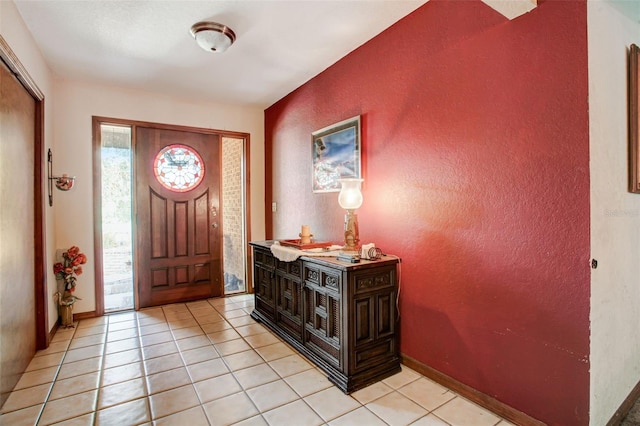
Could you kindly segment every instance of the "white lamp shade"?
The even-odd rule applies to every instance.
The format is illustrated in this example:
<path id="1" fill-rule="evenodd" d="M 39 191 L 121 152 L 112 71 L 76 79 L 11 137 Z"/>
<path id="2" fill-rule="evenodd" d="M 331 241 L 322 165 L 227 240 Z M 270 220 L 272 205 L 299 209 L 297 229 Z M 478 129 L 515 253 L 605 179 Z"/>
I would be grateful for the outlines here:
<path id="1" fill-rule="evenodd" d="M 361 192 L 361 183 L 364 179 L 340 179 L 341 189 L 338 198 L 339 205 L 344 209 L 349 210 L 354 210 L 359 208 L 363 202 L 363 196 Z"/>
<path id="2" fill-rule="evenodd" d="M 191 33 L 200 47 L 207 51 L 221 53 L 227 50 L 232 45 L 235 40 L 235 33 L 229 28 L 224 25 L 212 22 L 200 22 L 193 25 L 191 29 Z"/>

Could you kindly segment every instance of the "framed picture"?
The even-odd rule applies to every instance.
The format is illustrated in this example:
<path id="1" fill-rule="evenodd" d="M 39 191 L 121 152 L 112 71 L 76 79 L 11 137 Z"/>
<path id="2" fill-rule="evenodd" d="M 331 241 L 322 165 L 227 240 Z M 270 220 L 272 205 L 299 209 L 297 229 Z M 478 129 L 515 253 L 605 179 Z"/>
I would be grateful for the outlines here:
<path id="1" fill-rule="evenodd" d="M 629 62 L 629 191 L 633 193 L 640 193 L 640 95 L 640 48 L 633 43 L 630 47 Z"/>
<path id="2" fill-rule="evenodd" d="M 316 131 L 312 133 L 312 184 L 313 192 L 338 192 L 341 187 L 339 179 L 346 178 L 361 178 L 361 141 L 360 116 L 356 116 Z"/>

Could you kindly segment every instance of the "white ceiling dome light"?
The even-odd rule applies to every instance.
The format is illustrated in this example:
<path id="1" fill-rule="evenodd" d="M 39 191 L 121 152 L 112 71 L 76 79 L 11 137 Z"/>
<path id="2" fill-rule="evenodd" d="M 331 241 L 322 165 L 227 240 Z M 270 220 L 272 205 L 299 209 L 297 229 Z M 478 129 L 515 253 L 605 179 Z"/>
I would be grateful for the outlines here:
<path id="1" fill-rule="evenodd" d="M 224 25 L 213 22 L 202 21 L 195 24 L 191 27 L 190 32 L 200 47 L 205 50 L 211 52 L 221 53 L 225 51 L 234 43 L 236 36 L 233 30 Z"/>

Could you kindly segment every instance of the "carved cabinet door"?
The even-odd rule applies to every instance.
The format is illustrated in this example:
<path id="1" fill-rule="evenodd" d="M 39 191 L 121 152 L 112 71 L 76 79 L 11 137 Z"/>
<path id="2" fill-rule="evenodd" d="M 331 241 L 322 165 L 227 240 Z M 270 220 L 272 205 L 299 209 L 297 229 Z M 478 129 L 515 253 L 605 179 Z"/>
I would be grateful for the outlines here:
<path id="1" fill-rule="evenodd" d="M 305 326 L 304 343 L 327 361 L 338 368 L 342 367 L 342 331 L 341 288 L 341 271 L 325 268 L 313 264 L 305 263 L 304 270 L 305 279 L 303 291 L 304 305 L 304 322 Z"/>

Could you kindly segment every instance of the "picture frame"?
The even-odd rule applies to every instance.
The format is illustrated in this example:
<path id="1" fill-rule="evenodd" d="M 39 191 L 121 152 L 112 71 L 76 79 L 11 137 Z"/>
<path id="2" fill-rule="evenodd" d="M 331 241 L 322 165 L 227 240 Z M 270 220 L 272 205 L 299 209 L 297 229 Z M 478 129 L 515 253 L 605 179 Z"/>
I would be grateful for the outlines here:
<path id="1" fill-rule="evenodd" d="M 312 133 L 312 187 L 314 193 L 335 192 L 340 191 L 341 185 L 339 180 L 345 178 L 362 178 L 361 167 L 361 117 L 358 115 L 323 128 Z"/>
<path id="2" fill-rule="evenodd" d="M 629 74 L 628 78 L 629 96 L 629 192 L 634 193 L 640 193 L 640 49 L 636 44 L 631 44 L 629 51 Z"/>

